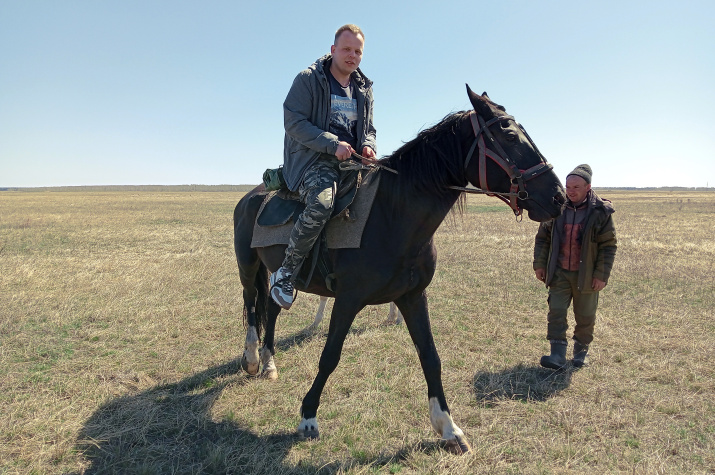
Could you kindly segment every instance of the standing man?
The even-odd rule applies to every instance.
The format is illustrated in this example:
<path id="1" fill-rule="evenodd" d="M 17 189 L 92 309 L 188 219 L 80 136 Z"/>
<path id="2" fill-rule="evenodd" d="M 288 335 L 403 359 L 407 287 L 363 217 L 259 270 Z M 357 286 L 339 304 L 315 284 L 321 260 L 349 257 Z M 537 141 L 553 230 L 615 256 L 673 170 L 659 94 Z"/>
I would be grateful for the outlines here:
<path id="1" fill-rule="evenodd" d="M 330 54 L 323 56 L 296 76 L 284 103 L 284 125 L 285 129 L 283 174 L 288 188 L 299 193 L 306 206 L 294 226 L 281 268 L 271 275 L 271 298 L 284 309 L 290 308 L 295 298 L 294 282 L 306 256 L 313 246 L 332 213 L 340 174 L 339 162 L 349 159 L 358 149 L 365 157 L 374 158 L 376 149 L 376 131 L 373 125 L 373 106 L 372 83 L 359 69 L 364 47 L 364 34 L 357 25 L 347 24 L 337 30 Z"/>
<path id="2" fill-rule="evenodd" d="M 577 367 L 583 366 L 593 336 L 599 293 L 607 284 L 616 253 L 617 243 L 614 223 L 612 217 L 614 210 L 610 201 L 599 198 L 591 188 L 592 169 L 588 164 L 581 164 L 566 177 L 566 192 L 568 199 L 560 217 L 540 224 L 536 237 L 533 267 L 537 278 L 545 283 L 549 290 L 548 300 L 547 335 L 551 348 L 551 354 L 542 357 L 540 363 L 544 368 L 559 369 L 565 366 L 567 346 L 566 333 L 568 328 L 567 312 L 572 300 L 576 325 L 574 331 L 573 365 Z"/>

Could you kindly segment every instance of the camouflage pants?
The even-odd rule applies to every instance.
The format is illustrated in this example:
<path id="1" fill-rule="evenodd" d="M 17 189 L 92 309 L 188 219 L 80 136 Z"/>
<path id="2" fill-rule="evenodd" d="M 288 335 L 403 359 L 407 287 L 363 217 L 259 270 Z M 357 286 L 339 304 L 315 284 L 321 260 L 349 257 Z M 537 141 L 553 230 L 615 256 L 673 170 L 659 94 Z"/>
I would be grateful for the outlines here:
<path id="1" fill-rule="evenodd" d="M 314 245 L 330 217 L 334 207 L 334 200 L 337 190 L 337 184 L 339 180 L 339 172 L 336 160 L 319 159 L 306 170 L 302 183 L 299 188 L 300 198 L 306 206 L 295 224 L 290 236 L 283 263 L 284 267 L 296 276 L 305 258 Z"/>
<path id="2" fill-rule="evenodd" d="M 571 272 L 558 267 L 549 288 L 548 304 L 549 308 L 547 319 L 547 340 L 567 340 L 566 333 L 568 328 L 567 315 L 569 306 L 573 303 L 573 311 L 576 325 L 572 337 L 584 345 L 588 345 L 592 342 L 599 296 L 599 292 L 579 292 L 578 287 L 578 272 Z"/>

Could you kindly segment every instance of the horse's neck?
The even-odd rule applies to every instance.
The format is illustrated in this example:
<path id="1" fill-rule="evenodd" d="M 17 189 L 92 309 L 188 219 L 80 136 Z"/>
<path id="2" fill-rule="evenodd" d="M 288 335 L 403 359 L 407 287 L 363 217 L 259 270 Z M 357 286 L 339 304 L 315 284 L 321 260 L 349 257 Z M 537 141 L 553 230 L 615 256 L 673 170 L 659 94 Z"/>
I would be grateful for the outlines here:
<path id="1" fill-rule="evenodd" d="M 465 186 L 464 162 L 473 138 L 470 120 L 463 120 L 454 127 L 459 127 L 459 131 L 453 134 L 449 127 L 440 132 L 447 135 L 432 135 L 422 139 L 430 141 L 435 149 L 428 152 L 418 145 L 411 150 L 402 151 L 406 156 L 387 162 L 398 170 L 398 175 L 383 176 L 380 186 L 382 197 L 378 197 L 376 202 L 385 201 L 394 207 L 389 212 L 394 218 L 394 222 L 389 223 L 390 226 L 399 226 L 403 231 L 398 231 L 404 236 L 414 242 L 421 241 L 425 242 L 432 237 L 457 201 L 461 193 L 449 189 L 450 186 Z M 430 180 L 423 180 L 424 176 L 429 176 Z M 426 157 L 426 152 L 432 156 Z"/>
<path id="2" fill-rule="evenodd" d="M 414 243 L 418 247 L 430 240 L 455 204 L 460 195 L 456 192 L 452 194 L 453 198 L 442 198 L 415 190 L 404 190 L 408 195 L 408 199 L 395 199 L 394 194 L 397 187 L 389 180 L 383 180 L 375 200 L 375 204 L 386 207 L 384 213 L 388 217 L 386 225 L 391 229 L 386 231 Z"/>
<path id="3" fill-rule="evenodd" d="M 413 235 L 422 237 L 423 240 L 431 239 L 448 214 L 455 203 L 457 198 L 446 203 L 443 199 L 439 203 L 433 200 L 425 200 L 424 198 L 420 200 L 414 199 L 412 206 L 416 212 L 412 223 L 408 223 L 408 227 L 412 228 Z"/>

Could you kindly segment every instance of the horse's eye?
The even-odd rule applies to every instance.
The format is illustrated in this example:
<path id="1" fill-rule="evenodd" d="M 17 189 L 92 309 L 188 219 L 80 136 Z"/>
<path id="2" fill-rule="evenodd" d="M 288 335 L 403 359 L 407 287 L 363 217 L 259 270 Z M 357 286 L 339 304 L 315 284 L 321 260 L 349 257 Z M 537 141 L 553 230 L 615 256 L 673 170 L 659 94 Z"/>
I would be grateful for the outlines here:
<path id="1" fill-rule="evenodd" d="M 508 129 L 510 125 L 509 122 L 510 121 L 504 120 L 499 122 L 502 129 Z"/>

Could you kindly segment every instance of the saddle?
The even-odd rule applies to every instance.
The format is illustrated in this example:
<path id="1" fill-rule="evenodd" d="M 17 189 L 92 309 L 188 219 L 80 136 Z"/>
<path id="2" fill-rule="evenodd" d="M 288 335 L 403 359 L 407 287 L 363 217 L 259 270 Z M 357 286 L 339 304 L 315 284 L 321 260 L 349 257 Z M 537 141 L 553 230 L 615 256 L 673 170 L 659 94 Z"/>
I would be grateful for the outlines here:
<path id="1" fill-rule="evenodd" d="M 300 199 L 299 193 L 284 188 L 269 193 L 264 200 L 257 217 L 257 225 L 262 226 L 279 226 L 287 224 L 290 219 L 294 223 L 305 208 L 305 204 Z M 331 220 L 337 217 L 342 217 L 350 220 L 350 212 L 349 207 L 352 203 L 362 182 L 364 170 L 352 170 L 341 173 L 340 183 L 337 190 L 335 207 L 331 215 Z"/>
<path id="2" fill-rule="evenodd" d="M 378 183 L 376 169 L 360 168 L 342 172 L 336 195 L 335 206 L 328 223 L 321 233 L 313 248 L 307 256 L 298 274 L 295 284 L 296 289 L 303 291 L 308 287 L 316 268 L 330 291 L 334 291 L 335 281 L 328 249 L 336 247 L 360 247 L 354 245 L 355 233 L 361 234 L 369 211 L 365 212 L 365 200 L 367 200 L 367 210 L 371 205 Z M 260 234 L 269 233 L 272 228 L 276 234 L 283 234 L 286 243 L 290 231 L 305 207 L 297 192 L 291 192 L 285 188 L 267 193 L 257 215 L 252 246 L 258 248 L 255 230 L 262 230 Z M 329 228 L 334 229 L 342 229 L 341 234 L 352 234 L 351 245 L 337 245 L 328 236 Z M 364 184 L 372 191 L 357 195 Z M 359 211 L 351 211 L 357 197 L 360 203 L 355 206 Z M 359 244 L 359 235 L 356 240 Z"/>

